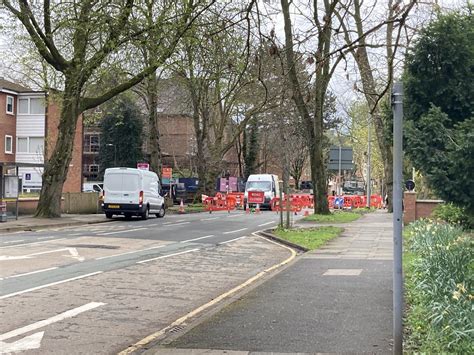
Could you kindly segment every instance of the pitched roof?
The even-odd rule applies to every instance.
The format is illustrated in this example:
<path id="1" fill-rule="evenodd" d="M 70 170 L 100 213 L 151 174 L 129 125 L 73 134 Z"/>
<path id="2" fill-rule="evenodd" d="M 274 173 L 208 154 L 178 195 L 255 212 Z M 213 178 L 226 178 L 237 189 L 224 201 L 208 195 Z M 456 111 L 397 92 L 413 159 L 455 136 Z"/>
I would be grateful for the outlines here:
<path id="1" fill-rule="evenodd" d="M 5 78 L 0 77 L 0 91 L 3 89 L 14 91 L 19 93 L 26 92 L 32 92 L 35 91 L 30 88 L 25 87 L 21 85 L 4 79 Z"/>

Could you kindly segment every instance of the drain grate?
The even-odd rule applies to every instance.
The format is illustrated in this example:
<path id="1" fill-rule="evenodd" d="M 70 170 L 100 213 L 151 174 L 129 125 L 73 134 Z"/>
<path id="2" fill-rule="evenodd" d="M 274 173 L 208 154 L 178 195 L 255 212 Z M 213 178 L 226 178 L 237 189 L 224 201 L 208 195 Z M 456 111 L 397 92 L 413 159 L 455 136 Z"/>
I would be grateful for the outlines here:
<path id="1" fill-rule="evenodd" d="M 167 331 L 170 333 L 176 333 L 181 331 L 185 329 L 185 327 L 180 325 L 176 325 L 178 326 L 174 326 Z"/>
<path id="2" fill-rule="evenodd" d="M 106 245 L 88 244 L 77 244 L 75 245 L 69 245 L 69 247 L 78 248 L 84 248 L 101 249 L 118 249 L 121 247 L 117 246 Z"/>

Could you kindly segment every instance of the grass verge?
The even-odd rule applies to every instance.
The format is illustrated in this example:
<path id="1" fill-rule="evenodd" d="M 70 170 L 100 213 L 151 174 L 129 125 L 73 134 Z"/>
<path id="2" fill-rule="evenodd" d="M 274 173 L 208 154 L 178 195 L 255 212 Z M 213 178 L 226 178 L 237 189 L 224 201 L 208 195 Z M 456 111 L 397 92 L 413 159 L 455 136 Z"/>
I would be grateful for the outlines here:
<path id="1" fill-rule="evenodd" d="M 330 240 L 331 240 L 338 236 L 343 232 L 343 228 L 330 226 L 325 226 L 316 228 L 294 229 L 277 229 L 272 232 L 280 238 L 301 246 L 306 248 L 312 250 L 316 249 L 320 247 Z"/>
<path id="2" fill-rule="evenodd" d="M 333 212 L 327 215 L 315 214 L 304 217 L 303 220 L 306 221 L 326 223 L 346 223 L 354 221 L 358 219 L 362 216 L 362 213 L 351 212 L 347 211 L 336 211 L 338 212 Z"/>

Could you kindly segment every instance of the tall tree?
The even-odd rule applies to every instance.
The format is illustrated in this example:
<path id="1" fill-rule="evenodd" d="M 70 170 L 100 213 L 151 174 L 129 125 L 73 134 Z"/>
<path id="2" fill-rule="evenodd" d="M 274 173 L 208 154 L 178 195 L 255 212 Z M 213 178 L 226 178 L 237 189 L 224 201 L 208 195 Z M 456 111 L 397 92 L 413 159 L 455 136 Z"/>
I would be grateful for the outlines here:
<path id="1" fill-rule="evenodd" d="M 130 167 L 135 168 L 139 162 L 143 159 L 142 145 L 143 135 L 143 119 L 139 107 L 135 104 L 135 100 L 128 95 L 123 94 L 107 104 L 106 113 L 100 124 L 101 128 L 100 165 L 101 168 L 100 175 L 103 176 L 105 169 L 111 167 Z"/>
<path id="2" fill-rule="evenodd" d="M 466 208 L 470 214 L 474 217 L 474 180 L 472 172 L 474 168 L 474 21 L 472 9 L 469 7 L 462 12 L 442 15 L 423 30 L 413 49 L 407 57 L 406 69 L 404 78 L 405 86 L 407 128 L 406 133 L 407 139 L 406 150 L 415 167 L 423 173 L 432 189 L 442 198 Z"/>
<path id="3" fill-rule="evenodd" d="M 151 30 L 147 25 L 136 27 L 140 24 L 134 0 L 112 1 L 103 1 L 87 0 L 70 3 L 44 1 L 42 5 L 32 1 L 20 0 L 15 4 L 8 0 L 1 0 L 7 11 L 21 22 L 28 33 L 37 50 L 47 63 L 64 76 L 64 86 L 61 92 L 61 108 L 58 138 L 49 159 L 45 164 L 41 194 L 35 216 L 52 217 L 60 216 L 61 193 L 71 159 L 76 125 L 79 116 L 84 111 L 93 108 L 135 85 L 152 73 L 170 57 L 183 34 L 198 15 L 210 6 L 213 1 L 187 1 L 176 3 L 172 6 L 165 6 L 168 2 L 156 7 L 157 11 L 162 11 L 151 26 L 163 37 L 155 38 L 162 43 L 164 49 L 151 66 L 136 65 L 131 69 L 133 73 L 128 79 L 115 86 L 106 88 L 94 98 L 88 95 L 87 86 L 109 68 L 117 68 L 116 61 L 124 58 L 134 39 Z"/>

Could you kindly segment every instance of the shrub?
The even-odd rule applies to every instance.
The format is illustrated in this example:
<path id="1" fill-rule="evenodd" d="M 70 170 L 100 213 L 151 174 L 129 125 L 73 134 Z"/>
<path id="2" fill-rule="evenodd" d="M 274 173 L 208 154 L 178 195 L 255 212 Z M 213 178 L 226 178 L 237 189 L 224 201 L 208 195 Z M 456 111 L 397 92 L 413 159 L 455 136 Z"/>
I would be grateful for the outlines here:
<path id="1" fill-rule="evenodd" d="M 463 208 L 455 205 L 451 203 L 441 204 L 436 207 L 433 211 L 433 216 L 434 218 L 442 220 L 451 224 L 458 224 L 468 228 L 472 228 L 473 221 L 466 210 Z"/>
<path id="2" fill-rule="evenodd" d="M 473 286 L 474 282 L 473 243 L 472 236 L 464 232 L 460 227 L 428 221 L 418 221 L 410 225 L 406 240 L 406 249 L 409 261 L 406 278 L 407 302 L 409 309 L 407 315 L 407 324 L 409 336 L 407 342 L 408 350 L 418 350 L 422 352 L 435 352 L 474 353 L 474 336 L 472 303 L 474 298 Z"/>

